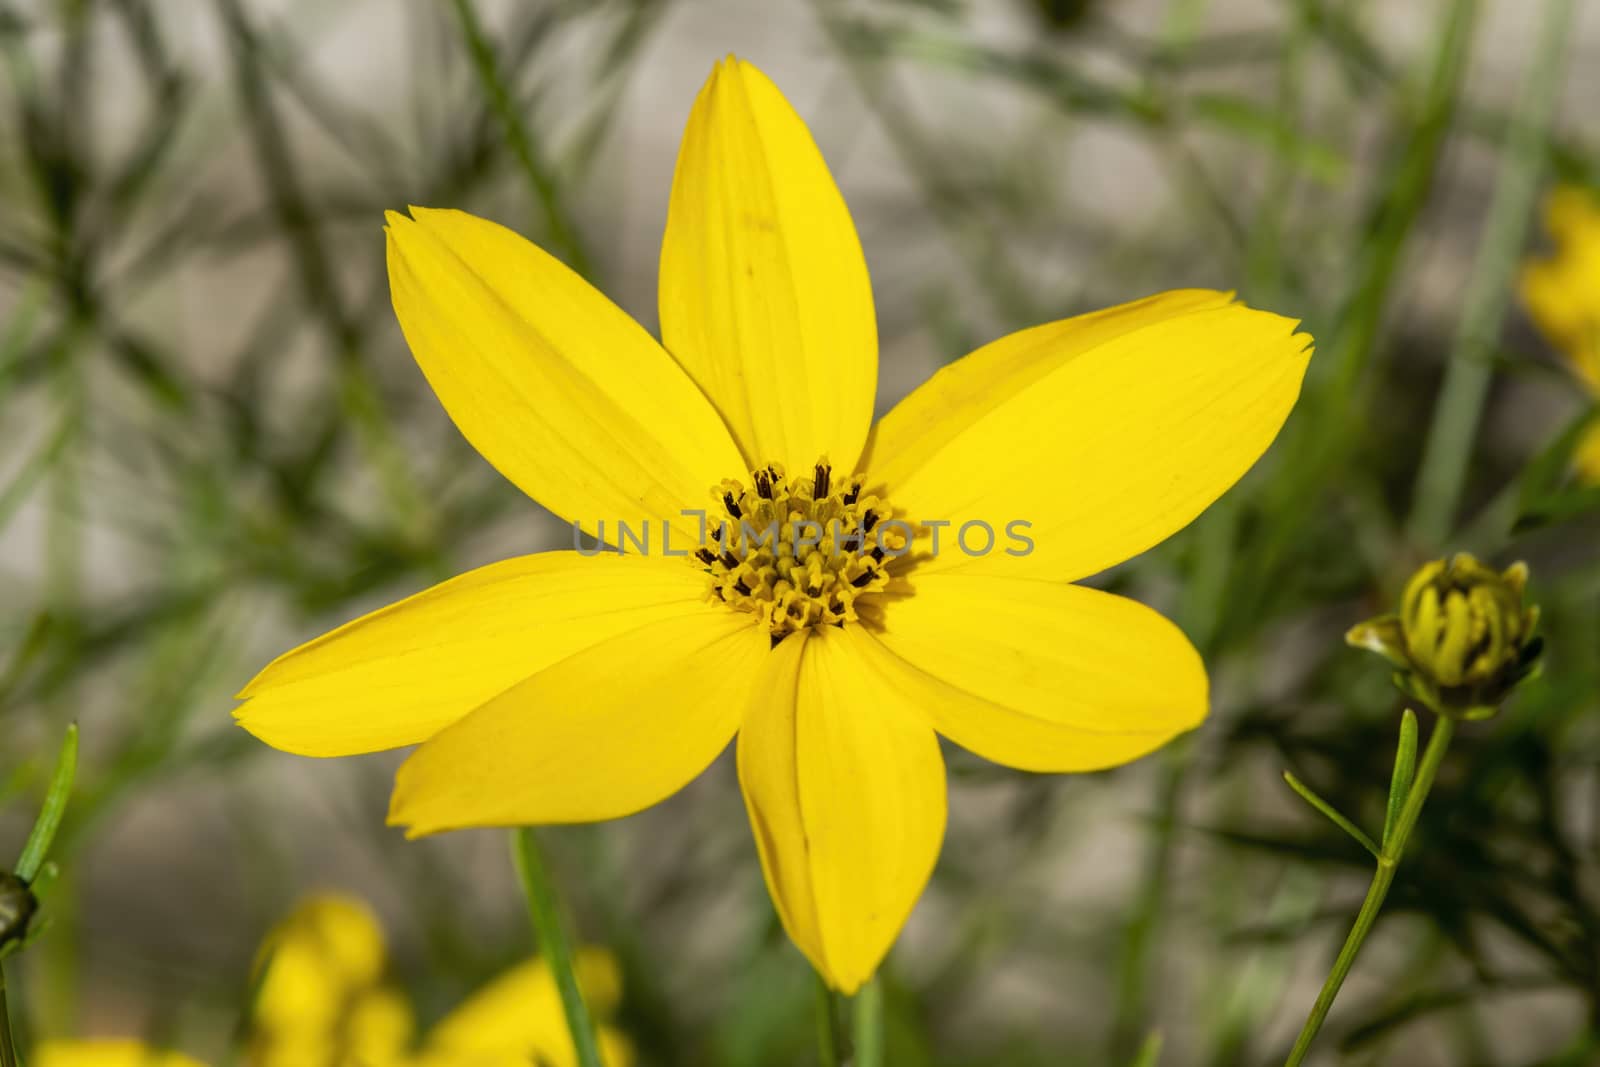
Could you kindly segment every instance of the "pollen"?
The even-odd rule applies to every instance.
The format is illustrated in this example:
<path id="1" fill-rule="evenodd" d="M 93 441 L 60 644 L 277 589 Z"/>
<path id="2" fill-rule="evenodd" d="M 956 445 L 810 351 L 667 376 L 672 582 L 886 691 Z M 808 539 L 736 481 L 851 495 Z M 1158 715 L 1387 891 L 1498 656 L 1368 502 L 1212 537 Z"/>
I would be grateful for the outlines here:
<path id="1" fill-rule="evenodd" d="M 749 488 L 737 480 L 725 480 L 711 490 L 716 509 L 708 513 L 704 542 L 690 560 L 708 574 L 709 596 L 755 616 L 776 643 L 797 630 L 857 621 L 862 600 L 883 592 L 890 579 L 889 566 L 909 549 L 908 525 L 892 520 L 893 510 L 885 499 L 864 492 L 865 479 L 859 474 L 838 478 L 824 457 L 806 476 L 790 479 L 781 464 L 773 463 L 751 473 Z"/>

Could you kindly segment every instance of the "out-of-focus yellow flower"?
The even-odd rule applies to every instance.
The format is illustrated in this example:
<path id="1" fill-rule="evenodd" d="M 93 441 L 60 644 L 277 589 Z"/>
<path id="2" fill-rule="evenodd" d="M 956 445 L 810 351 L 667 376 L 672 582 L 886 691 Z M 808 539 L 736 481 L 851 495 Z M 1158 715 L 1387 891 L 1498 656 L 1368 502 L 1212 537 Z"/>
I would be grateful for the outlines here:
<path id="1" fill-rule="evenodd" d="M 554 977 L 542 960 L 529 960 L 506 971 L 466 999 L 417 1042 L 413 1008 L 400 991 L 385 983 L 386 943 L 376 917 L 359 898 L 324 893 L 307 899 L 264 939 L 257 966 L 264 967 L 254 1005 L 248 1062 L 253 1067 L 576 1067 L 578 1063 Z M 599 948 L 582 948 L 574 959 L 577 977 L 597 1026 L 597 1040 L 605 1067 L 632 1067 L 632 1047 L 623 1035 L 602 1021 L 614 1013 L 621 997 L 621 976 L 613 956 Z M 30 1062 L 35 1067 L 206 1067 L 183 1054 L 153 1049 L 135 1040 L 44 1041 Z"/>
<path id="2" fill-rule="evenodd" d="M 577 1063 L 557 989 L 548 968 L 539 959 L 525 962 L 488 983 L 417 1042 L 413 1009 L 401 993 L 383 980 L 387 948 L 377 919 L 361 900 L 328 893 L 306 900 L 264 940 L 259 966 L 265 967 L 254 1010 L 250 1060 L 252 1067 L 525 1067 L 533 1063 L 564 1067 Z M 577 958 L 578 979 L 596 1020 L 612 1014 L 620 998 L 620 977 L 614 961 L 604 950 L 582 949 Z M 601 1025 L 597 1034 L 607 1067 L 628 1067 L 632 1059 L 630 1045 L 613 1028 Z"/>
<path id="3" fill-rule="evenodd" d="M 1544 210 L 1545 226 L 1556 247 L 1552 257 L 1528 261 L 1522 272 L 1520 284 L 1522 298 L 1535 324 L 1567 358 L 1580 381 L 1600 404 L 1600 195 L 1585 188 L 1570 186 L 1556 189 L 1548 196 Z M 1595 421 L 1575 447 L 1574 463 L 1589 481 L 1600 481 L 1600 420 Z"/>
<path id="4" fill-rule="evenodd" d="M 50 1040 L 39 1044 L 28 1061 L 31 1067 L 206 1067 L 201 1062 L 180 1053 L 153 1049 L 138 1041 L 129 1039 L 104 1039 L 100 1040 Z"/>
<path id="5" fill-rule="evenodd" d="M 361 901 L 331 894 L 309 898 L 267 935 L 262 944 L 257 966 L 266 968 L 253 1010 L 255 1062 L 259 1067 L 305 1067 L 333 1062 L 341 1048 L 359 1051 L 368 1058 L 380 1055 L 386 1063 L 407 1046 L 412 1035 L 409 1007 L 390 1026 L 376 1031 L 366 1017 L 376 1010 L 382 1018 L 383 993 L 380 984 L 386 961 L 385 941 L 377 920 Z M 353 1023 L 364 1020 L 358 1034 Z M 366 1004 L 376 996 L 376 1007 Z"/>
<path id="6" fill-rule="evenodd" d="M 501 226 L 457 211 L 418 208 L 388 217 L 388 265 L 395 312 L 421 370 L 466 438 L 513 483 L 588 535 L 637 553 L 552 552 L 494 563 L 356 621 L 275 660 L 241 692 L 240 724 L 287 752 L 330 757 L 421 744 L 398 775 L 389 818 L 418 834 L 463 827 L 592 821 L 629 815 L 677 792 L 738 736 L 738 773 L 768 886 L 787 933 L 833 987 L 852 993 L 876 971 L 932 873 L 946 823 L 945 770 L 936 732 L 990 760 L 1031 771 L 1088 771 L 1128 763 L 1200 724 L 1208 710 L 1207 675 L 1193 646 L 1169 620 L 1133 601 L 1074 583 L 1149 549 L 1189 523 L 1242 476 L 1272 442 L 1296 400 L 1311 351 L 1295 320 L 1247 308 L 1220 291 L 1182 290 L 1014 333 L 945 368 L 874 425 L 878 354 L 875 312 L 865 258 L 845 204 L 809 131 L 773 83 L 747 62 L 720 62 L 692 108 L 673 183 L 659 279 L 662 344 L 562 263 Z"/>
<path id="7" fill-rule="evenodd" d="M 431 1030 L 413 1067 L 520 1067 L 527 1062 L 525 1051 L 517 1058 L 518 1050 L 538 1050 L 540 1064 L 550 1067 L 576 1067 L 577 1061 L 554 976 L 542 962 L 534 959 L 509 970 L 472 995 Z M 578 951 L 574 967 L 587 1004 L 598 1019 L 613 1014 L 621 996 L 621 976 L 614 959 L 604 951 L 592 948 Z M 612 1027 L 599 1027 L 597 1038 L 603 1061 L 613 1067 L 625 1067 L 633 1059 L 629 1043 Z"/>

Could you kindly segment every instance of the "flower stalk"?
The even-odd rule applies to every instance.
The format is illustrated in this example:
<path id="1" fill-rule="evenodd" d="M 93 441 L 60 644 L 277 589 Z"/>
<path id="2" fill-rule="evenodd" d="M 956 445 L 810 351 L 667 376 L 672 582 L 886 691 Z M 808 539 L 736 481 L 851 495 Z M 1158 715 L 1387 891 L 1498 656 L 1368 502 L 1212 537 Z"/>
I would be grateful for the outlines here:
<path id="1" fill-rule="evenodd" d="M 555 978 L 579 1067 L 603 1067 L 592 1019 L 577 980 L 571 947 L 562 924 L 556 891 L 547 871 L 543 855 L 532 828 L 520 828 L 512 832 L 513 860 L 526 898 L 539 952 Z"/>
<path id="2" fill-rule="evenodd" d="M 1285 1067 L 1298 1067 L 1304 1060 L 1377 918 L 1393 880 L 1397 868 L 1449 745 L 1454 729 L 1454 720 L 1446 716 L 1439 716 L 1414 780 L 1409 782 L 1392 828 L 1387 831 L 1377 856 L 1377 866 L 1358 915 L 1285 1063 Z M 1396 761 L 1395 786 L 1399 786 L 1402 780 L 1400 769 L 1404 761 L 1403 753 Z M 1396 793 L 1391 790 L 1391 808 L 1395 807 Z"/>
<path id="3" fill-rule="evenodd" d="M 874 978 L 862 987 L 853 999 L 853 1028 L 854 1048 L 853 1067 L 884 1067 L 884 1033 L 883 1000 L 881 980 Z"/>
<path id="4" fill-rule="evenodd" d="M 6 985 L 3 968 L 0 968 L 0 1067 L 19 1067 L 19 1059 L 14 1044 L 6 997 Z"/>
<path id="5" fill-rule="evenodd" d="M 31 886 L 42 870 L 65 811 L 76 774 L 78 746 L 78 729 L 75 723 L 68 726 L 41 810 L 29 834 L 14 870 L 0 875 L 0 1067 L 19 1067 L 21 1062 L 15 1047 L 10 1023 L 3 961 L 26 945 L 33 930 L 32 921 L 37 905 Z"/>
<path id="6" fill-rule="evenodd" d="M 1381 838 L 1376 845 L 1357 825 L 1287 772 L 1284 779 L 1303 798 L 1376 857 L 1377 866 L 1358 914 L 1284 1066 L 1297 1067 L 1303 1062 L 1376 920 L 1459 721 L 1475 721 L 1494 715 L 1516 686 L 1537 672 L 1543 641 L 1535 633 L 1540 609 L 1524 602 L 1529 571 L 1521 562 L 1497 572 L 1464 552 L 1448 560 L 1431 561 L 1418 569 L 1406 584 L 1399 611 L 1362 622 L 1346 633 L 1347 644 L 1382 655 L 1393 667 L 1396 688 L 1434 713 L 1437 720 L 1419 764 L 1417 760 L 1418 727 L 1415 713 L 1408 708 L 1403 716 Z"/>
<path id="7" fill-rule="evenodd" d="M 815 1015 L 818 1047 L 819 1067 L 841 1067 L 842 1060 L 837 997 L 819 973 L 816 979 Z"/>

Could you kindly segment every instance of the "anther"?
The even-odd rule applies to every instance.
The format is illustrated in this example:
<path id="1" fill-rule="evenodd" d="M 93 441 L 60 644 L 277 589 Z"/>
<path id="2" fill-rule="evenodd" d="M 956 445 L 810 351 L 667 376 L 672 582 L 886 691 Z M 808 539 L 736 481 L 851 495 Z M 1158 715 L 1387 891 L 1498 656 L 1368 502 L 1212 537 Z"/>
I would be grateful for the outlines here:
<path id="1" fill-rule="evenodd" d="M 899 547 L 897 540 L 869 548 L 868 534 L 894 513 L 879 497 L 861 497 L 864 479 L 856 475 L 837 485 L 825 457 L 812 466 L 812 477 L 791 482 L 776 462 L 752 471 L 748 490 L 736 480 L 725 480 L 710 493 L 727 514 L 716 524 L 716 544 L 705 543 L 694 553 L 695 565 L 705 569 L 713 598 L 754 616 L 775 643 L 796 630 L 856 621 L 860 599 L 882 593 L 888 581 L 889 553 Z"/>

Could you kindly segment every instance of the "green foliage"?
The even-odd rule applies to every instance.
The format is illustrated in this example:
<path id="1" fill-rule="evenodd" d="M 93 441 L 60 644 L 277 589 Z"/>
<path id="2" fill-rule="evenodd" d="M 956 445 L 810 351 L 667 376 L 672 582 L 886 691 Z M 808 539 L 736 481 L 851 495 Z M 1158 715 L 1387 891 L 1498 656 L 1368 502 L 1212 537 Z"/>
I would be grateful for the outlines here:
<path id="1" fill-rule="evenodd" d="M 823 67 L 810 98 L 796 94 L 851 202 L 875 274 L 885 360 L 950 359 L 1003 332 L 1180 284 L 1214 285 L 1304 320 L 1319 349 L 1291 426 L 1255 472 L 1187 532 L 1102 580 L 1170 609 L 1204 652 L 1215 680 L 1214 717 L 1196 736 L 1134 768 L 1074 778 L 1023 777 L 951 750 L 953 816 L 934 885 L 878 986 L 883 1062 L 898 1067 L 1280 1064 L 1322 971 L 1396 822 L 1416 762 L 1416 730 L 1374 660 L 1342 646 L 1347 627 L 1390 606 L 1419 561 L 1458 550 L 1531 567 L 1547 667 L 1492 721 L 1461 724 L 1364 957 L 1317 1045 L 1370 1063 L 1591 1064 L 1600 1052 L 1600 655 L 1600 493 L 1571 478 L 1571 451 L 1594 414 L 1522 319 L 1511 288 L 1537 195 L 1550 178 L 1600 179 L 1594 131 L 1555 107 L 1560 57 L 1596 42 L 1553 33 L 1501 42 L 1478 0 L 1405 5 L 1422 31 L 1398 34 L 1391 4 L 1287 0 L 1243 21 L 1226 0 L 1173 0 L 1148 24 L 1107 3 L 1033 3 L 970 3 L 773 3 L 771 17 L 814 36 L 708 39 L 704 12 L 662 0 L 431 4 L 0 2 L 0 798 L 19 853 L 66 724 L 83 723 L 83 765 L 52 847 L 51 931 L 7 966 L 20 1036 L 90 1029 L 113 1000 L 152 1037 L 223 1063 L 246 1005 L 256 941 L 302 892 L 337 881 L 374 898 L 397 930 L 397 976 L 432 1015 L 526 951 L 526 917 L 499 850 L 466 835 L 407 844 L 382 826 L 389 757 L 307 773 L 231 725 L 228 699 L 255 667 L 299 638 L 484 559 L 552 544 L 558 529 L 475 457 L 432 400 L 393 326 L 383 266 L 382 212 L 414 201 L 500 217 L 649 312 L 656 219 L 616 209 L 637 168 L 665 171 L 690 99 L 664 96 L 749 40 L 762 63 Z M 549 833 L 548 876 L 564 886 L 578 933 L 617 952 L 627 990 L 620 1020 L 652 1067 L 816 1064 L 820 1013 L 807 970 L 772 919 L 732 775 L 719 771 L 663 808 L 613 826 Z M 1489 45 L 1534 80 L 1524 95 L 1481 60 Z M 843 1008 L 830 1022 L 844 1056 L 851 1022 Z"/>

